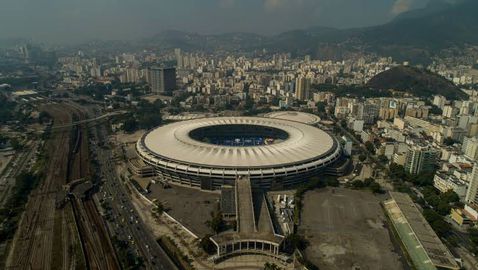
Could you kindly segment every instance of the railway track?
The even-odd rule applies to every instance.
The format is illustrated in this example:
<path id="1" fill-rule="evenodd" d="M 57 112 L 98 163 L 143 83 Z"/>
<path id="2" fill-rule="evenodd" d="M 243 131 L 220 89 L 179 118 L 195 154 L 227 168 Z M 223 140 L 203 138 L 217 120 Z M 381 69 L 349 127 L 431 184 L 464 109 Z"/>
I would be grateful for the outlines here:
<path id="1" fill-rule="evenodd" d="M 55 194 L 61 191 L 66 178 L 66 162 L 69 150 L 68 143 L 69 135 L 63 132 L 54 135 L 48 142 L 46 147 L 50 161 L 46 169 L 45 176 L 43 180 L 31 195 L 21 220 L 18 227 L 7 263 L 7 269 L 49 269 L 52 267 L 51 263 L 53 243 L 55 208 Z M 64 113 L 61 109 L 53 107 L 47 107 L 48 112 L 54 116 L 55 124 L 63 124 L 71 121 L 70 115 Z"/>
<path id="2" fill-rule="evenodd" d="M 90 197 L 85 198 L 87 199 L 75 198 L 71 201 L 73 206 L 77 224 L 83 245 L 85 255 L 90 269 L 120 269 L 116 255 L 107 230 L 103 220 L 98 211 L 94 202 Z M 88 178 L 90 175 L 88 139 L 87 122 L 76 127 L 78 127 L 71 159 L 72 163 L 70 168 L 69 180 Z M 77 114 L 79 121 L 88 117 L 82 109 L 72 105 L 71 107 Z"/>
<path id="3" fill-rule="evenodd" d="M 90 176 L 88 142 L 86 124 L 82 124 L 72 133 L 72 127 L 56 130 L 46 144 L 49 159 L 44 178 L 32 193 L 27 204 L 17 229 L 6 264 L 6 269 L 119 269 L 119 265 L 107 231 L 93 201 L 89 199 L 84 200 L 74 199 L 71 203 L 60 209 L 56 208 L 57 197 L 64 193 L 63 188 L 67 183 L 73 180 Z M 86 113 L 82 107 L 71 104 L 57 104 L 44 107 L 54 119 L 54 126 L 64 126 L 72 122 L 73 118 L 86 119 Z"/>

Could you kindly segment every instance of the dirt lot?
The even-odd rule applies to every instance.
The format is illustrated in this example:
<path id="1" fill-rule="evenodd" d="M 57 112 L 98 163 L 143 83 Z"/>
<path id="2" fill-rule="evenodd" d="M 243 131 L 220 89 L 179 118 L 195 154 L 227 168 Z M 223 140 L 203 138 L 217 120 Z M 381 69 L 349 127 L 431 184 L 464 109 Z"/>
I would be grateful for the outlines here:
<path id="1" fill-rule="evenodd" d="M 176 186 L 172 185 L 171 188 L 164 189 L 160 184 L 154 184 L 150 188 L 151 192 L 147 197 L 151 199 L 157 199 L 162 202 L 166 202 L 165 207 L 171 209 L 166 212 L 180 222 L 195 234 L 200 237 L 213 232 L 206 226 L 205 222 L 210 219 L 211 215 L 210 213 L 218 209 L 220 195 L 218 193 L 202 192 L 196 189 Z"/>
<path id="2" fill-rule="evenodd" d="M 118 132 L 115 136 L 115 138 L 119 143 L 134 144 L 138 141 L 145 132 L 144 130 L 140 130 L 130 134 L 126 133 Z"/>
<path id="3" fill-rule="evenodd" d="M 299 233 L 305 236 L 310 244 L 306 251 L 307 258 L 321 269 L 331 270 L 340 269 L 351 269 L 359 266 L 361 270 L 370 269 L 384 269 L 397 270 L 406 269 L 399 254 L 399 248 L 393 246 L 388 229 L 384 226 L 385 217 L 380 205 L 380 200 L 368 191 L 357 191 L 338 188 L 333 193 L 331 189 L 316 190 L 306 193 L 304 200 L 304 206 L 302 216 L 302 223 L 299 229 Z"/>

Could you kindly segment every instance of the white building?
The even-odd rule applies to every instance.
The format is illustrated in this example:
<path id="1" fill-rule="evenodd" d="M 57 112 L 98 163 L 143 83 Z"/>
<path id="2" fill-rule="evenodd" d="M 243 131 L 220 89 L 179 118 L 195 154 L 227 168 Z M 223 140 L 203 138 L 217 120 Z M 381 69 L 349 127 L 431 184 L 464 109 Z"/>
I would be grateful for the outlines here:
<path id="1" fill-rule="evenodd" d="M 464 201 L 464 200 L 466 196 L 467 186 L 466 182 L 463 181 L 459 179 L 453 175 L 446 174 L 443 172 L 438 172 L 434 177 L 434 187 L 438 189 L 441 193 L 444 193 L 450 190 L 452 190 L 460 197 L 460 201 Z"/>
<path id="2" fill-rule="evenodd" d="M 478 159 L 478 138 L 474 137 L 470 138 L 471 137 L 465 137 L 463 141 L 462 150 L 463 154 L 467 157 L 471 159 L 476 160 Z"/>
<path id="3" fill-rule="evenodd" d="M 473 203 L 478 204 L 478 164 L 475 163 L 473 168 L 472 175 L 471 173 L 468 189 L 466 194 L 465 201 L 468 203 Z"/>

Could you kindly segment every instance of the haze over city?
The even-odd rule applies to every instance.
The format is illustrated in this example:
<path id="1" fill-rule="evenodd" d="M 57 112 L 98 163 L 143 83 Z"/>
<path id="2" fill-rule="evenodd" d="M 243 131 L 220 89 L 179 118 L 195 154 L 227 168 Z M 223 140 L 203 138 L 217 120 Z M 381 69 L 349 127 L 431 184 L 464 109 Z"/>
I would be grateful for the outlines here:
<path id="1" fill-rule="evenodd" d="M 478 270 L 478 0 L 74 0 L 0 0 L 0 269 L 209 270 Z"/>
<path id="2" fill-rule="evenodd" d="M 291 30 L 319 26 L 342 28 L 361 27 L 386 23 L 403 12 L 424 7 L 430 0 L 258 0 L 138 0 L 134 1 L 124 0 L 86 0 L 82 1 L 62 0 L 2 0 L 0 12 L 0 38 L 29 38 L 47 43 L 72 43 L 90 40 L 127 39 L 145 37 L 166 30 L 176 30 L 212 34 L 231 32 L 247 32 L 269 35 Z"/>

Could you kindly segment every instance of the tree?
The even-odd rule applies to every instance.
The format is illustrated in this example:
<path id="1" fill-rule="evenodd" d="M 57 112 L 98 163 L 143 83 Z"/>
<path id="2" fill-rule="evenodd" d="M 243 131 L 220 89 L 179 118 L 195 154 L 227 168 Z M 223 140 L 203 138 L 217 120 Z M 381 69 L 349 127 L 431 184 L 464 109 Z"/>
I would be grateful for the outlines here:
<path id="1" fill-rule="evenodd" d="M 474 228 L 470 228 L 468 231 L 470 242 L 471 240 L 472 245 L 472 249 L 471 251 L 476 254 L 477 252 L 478 254 L 478 229 Z"/>
<path id="2" fill-rule="evenodd" d="M 155 114 L 148 113 L 148 114 L 141 115 L 138 120 L 138 124 L 140 128 L 145 129 L 150 129 L 154 127 L 159 126 L 162 122 L 162 118 L 160 114 L 159 113 Z"/>
<path id="3" fill-rule="evenodd" d="M 376 181 L 372 178 L 368 178 L 366 179 L 365 179 L 363 183 L 364 185 L 364 186 L 368 187 L 373 183 Z"/>
<path id="4" fill-rule="evenodd" d="M 372 183 L 371 183 L 369 187 L 372 192 L 375 193 L 383 193 L 383 191 L 380 185 L 381 184 L 379 184 L 375 182 L 374 182 Z"/>
<path id="5" fill-rule="evenodd" d="M 435 232 L 440 236 L 445 236 L 449 231 L 451 227 L 443 218 L 443 217 L 438 214 L 437 212 L 432 209 L 426 209 L 423 211 L 423 215 L 425 218 L 429 223 Z"/>
<path id="6" fill-rule="evenodd" d="M 364 187 L 365 185 L 363 184 L 365 183 L 360 180 L 353 180 L 355 181 L 351 182 L 351 186 L 355 189 L 360 189 Z"/>
<path id="7" fill-rule="evenodd" d="M 320 101 L 316 103 L 316 108 L 317 106 L 318 113 L 325 113 L 326 111 L 326 104 L 324 102 L 320 102 Z"/>
<path id="8" fill-rule="evenodd" d="M 224 230 L 225 227 L 225 223 L 222 217 L 222 216 L 221 212 L 217 211 L 218 212 L 211 212 L 211 219 L 207 221 L 206 220 L 206 225 L 213 231 L 217 234 Z"/>
<path id="9" fill-rule="evenodd" d="M 16 138 L 11 138 L 10 141 L 11 145 L 14 150 L 21 150 L 23 148 L 23 144 Z"/>
<path id="10" fill-rule="evenodd" d="M 393 178 L 398 179 L 405 179 L 406 175 L 406 173 L 403 166 L 401 165 L 395 164 L 397 163 L 391 163 L 389 167 L 390 176 Z"/>
<path id="11" fill-rule="evenodd" d="M 165 209 L 164 205 L 160 202 L 158 202 L 158 201 L 154 203 L 154 207 L 153 210 L 156 214 L 160 216 L 165 210 Z"/>
<path id="12" fill-rule="evenodd" d="M 458 195 L 452 190 L 450 190 L 446 192 L 441 194 L 441 199 L 448 203 L 456 203 L 460 201 L 460 199 Z"/>
<path id="13" fill-rule="evenodd" d="M 362 154 L 360 154 L 358 158 L 360 162 L 364 162 L 366 159 L 367 158 L 366 155 Z"/>
<path id="14" fill-rule="evenodd" d="M 49 113 L 45 111 L 41 111 L 39 114 L 39 118 L 38 119 L 40 124 L 44 124 L 43 123 L 50 120 L 51 118 L 50 114 Z"/>
<path id="15" fill-rule="evenodd" d="M 388 162 L 388 158 L 384 155 L 382 155 L 378 156 L 378 158 L 379 162 L 383 163 L 387 163 Z"/>
<path id="16" fill-rule="evenodd" d="M 274 263 L 270 263 L 268 262 L 264 264 L 264 270 L 280 270 L 283 269 L 279 267 Z"/>
<path id="17" fill-rule="evenodd" d="M 326 180 L 326 185 L 332 187 L 338 187 L 340 184 L 337 178 L 335 177 L 327 177 Z"/>
<path id="18" fill-rule="evenodd" d="M 413 183 L 414 183 L 420 186 L 433 186 L 434 180 L 435 171 L 430 171 L 432 172 L 424 172 L 419 174 L 412 178 Z"/>
<path id="19" fill-rule="evenodd" d="M 451 210 L 451 206 L 446 202 L 444 201 L 440 201 L 437 206 L 436 209 L 439 214 L 443 216 L 445 216 L 449 214 Z"/>
<path id="20" fill-rule="evenodd" d="M 5 144 L 8 142 L 8 138 L 5 136 L 1 134 L 0 135 L 0 145 Z"/>
<path id="21" fill-rule="evenodd" d="M 367 141 L 366 143 L 365 141 L 365 146 L 368 152 L 373 153 L 371 154 L 375 154 L 375 147 L 373 143 L 369 141 Z"/>
<path id="22" fill-rule="evenodd" d="M 343 118 L 340 122 L 340 124 L 343 128 L 347 128 L 347 121 L 344 119 Z"/>
<path id="23" fill-rule="evenodd" d="M 431 106 L 430 113 L 433 114 L 438 115 L 442 115 L 443 111 L 438 106 L 431 104 Z"/>
<path id="24" fill-rule="evenodd" d="M 216 251 L 216 247 L 212 241 L 210 239 L 211 235 L 207 235 L 200 239 L 199 245 L 205 252 L 211 255 L 212 254 Z"/>
<path id="25" fill-rule="evenodd" d="M 308 243 L 301 235 L 294 233 L 286 236 L 286 238 L 284 239 L 286 246 L 286 250 L 290 253 L 297 249 L 302 251 L 306 249 L 308 245 Z"/>
<path id="26" fill-rule="evenodd" d="M 136 131 L 137 127 L 137 123 L 135 119 L 132 117 L 127 119 L 126 119 L 124 123 L 123 124 L 123 130 L 126 132 L 130 133 Z"/>

